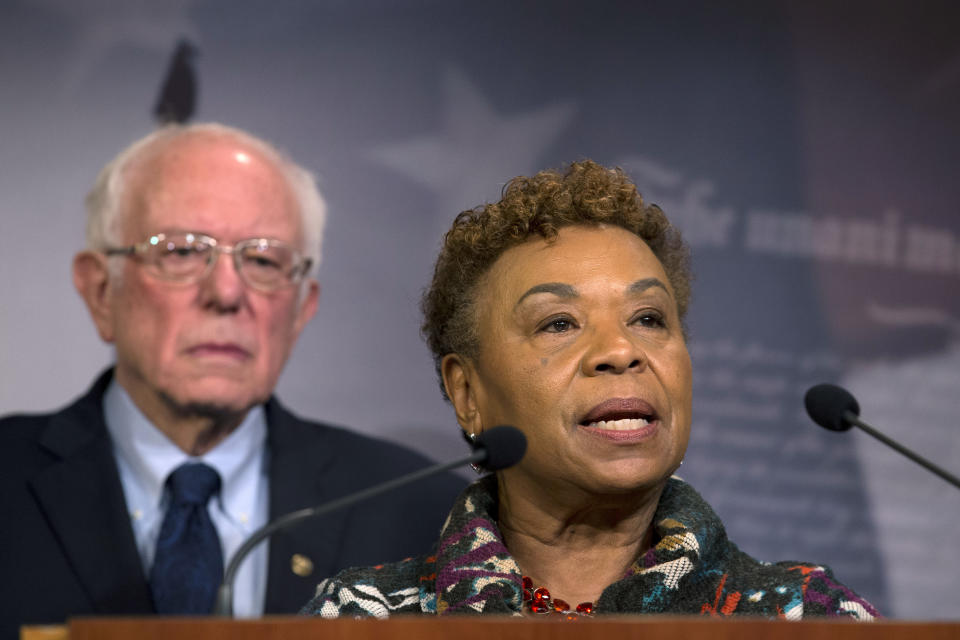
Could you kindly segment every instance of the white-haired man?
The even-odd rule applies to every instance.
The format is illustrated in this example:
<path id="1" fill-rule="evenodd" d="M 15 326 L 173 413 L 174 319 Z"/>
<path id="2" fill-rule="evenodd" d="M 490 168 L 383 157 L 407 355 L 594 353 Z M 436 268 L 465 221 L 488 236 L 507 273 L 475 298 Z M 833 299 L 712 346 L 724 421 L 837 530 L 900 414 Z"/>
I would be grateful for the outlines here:
<path id="1" fill-rule="evenodd" d="M 0 637 L 24 623 L 57 622 L 76 614 L 208 613 L 224 563 L 247 535 L 276 515 L 323 502 L 424 465 L 424 459 L 400 447 L 292 416 L 271 395 L 300 332 L 315 313 L 320 288 L 313 276 L 319 260 L 325 208 L 311 175 L 266 143 L 242 131 L 215 124 L 163 128 L 130 146 L 103 169 L 88 199 L 88 248 L 73 259 L 73 278 L 102 339 L 116 346 L 116 364 L 76 403 L 52 415 L 13 416 L 0 421 L 0 460 L 5 473 L 0 496 L 6 524 L 0 528 L 0 573 L 15 594 L 4 599 Z M 295 611 L 312 596 L 314 582 L 343 567 L 394 559 L 426 550 L 462 483 L 449 476 L 278 535 L 254 552 L 239 574 L 234 608 L 240 615 Z M 411 523 L 408 530 L 385 532 L 377 523 L 400 520 Z"/>

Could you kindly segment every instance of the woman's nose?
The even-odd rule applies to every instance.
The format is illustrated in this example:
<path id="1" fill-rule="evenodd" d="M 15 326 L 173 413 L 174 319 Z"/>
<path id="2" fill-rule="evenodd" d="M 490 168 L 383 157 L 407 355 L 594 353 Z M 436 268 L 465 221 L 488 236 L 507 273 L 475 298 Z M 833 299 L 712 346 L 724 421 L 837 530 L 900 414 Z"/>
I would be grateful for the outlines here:
<path id="1" fill-rule="evenodd" d="M 646 361 L 645 354 L 638 344 L 636 338 L 630 334 L 626 326 L 612 324 L 608 326 L 596 326 L 589 338 L 591 342 L 582 362 L 583 373 L 587 375 L 597 375 L 605 373 L 619 374 L 642 369 Z"/>

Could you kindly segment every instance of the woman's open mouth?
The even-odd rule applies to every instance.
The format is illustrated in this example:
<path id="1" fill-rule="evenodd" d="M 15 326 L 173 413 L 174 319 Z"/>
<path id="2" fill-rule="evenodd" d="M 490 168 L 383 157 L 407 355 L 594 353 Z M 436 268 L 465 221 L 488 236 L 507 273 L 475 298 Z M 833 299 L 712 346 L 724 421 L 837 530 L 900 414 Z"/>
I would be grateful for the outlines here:
<path id="1" fill-rule="evenodd" d="M 653 432 L 659 420 L 657 412 L 651 404 L 639 398 L 612 398 L 601 403 L 593 408 L 578 422 L 579 426 L 589 430 L 598 435 L 605 435 L 622 439 L 622 437 L 637 438 L 645 437 Z"/>

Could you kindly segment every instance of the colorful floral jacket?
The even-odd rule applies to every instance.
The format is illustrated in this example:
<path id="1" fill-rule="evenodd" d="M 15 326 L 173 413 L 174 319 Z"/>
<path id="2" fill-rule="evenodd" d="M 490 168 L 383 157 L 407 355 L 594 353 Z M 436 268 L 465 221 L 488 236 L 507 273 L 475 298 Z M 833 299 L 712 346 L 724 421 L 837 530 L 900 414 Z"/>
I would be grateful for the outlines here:
<path id="1" fill-rule="evenodd" d="M 658 542 L 635 562 L 622 579 L 607 587 L 595 604 L 596 614 L 690 614 L 716 616 L 745 615 L 794 619 L 815 616 L 841 616 L 870 621 L 879 615 L 872 605 L 835 580 L 829 568 L 796 562 L 763 563 L 753 559 L 728 540 L 718 516 L 689 484 L 671 477 L 662 495 L 654 520 Z M 489 476 L 472 484 L 458 497 L 432 554 L 374 567 L 349 569 L 319 584 L 316 595 L 301 613 L 331 618 L 341 616 L 384 618 L 396 614 L 491 614 L 522 615 L 522 577 L 518 566 L 504 544 L 497 527 L 497 490 L 495 477 Z"/>

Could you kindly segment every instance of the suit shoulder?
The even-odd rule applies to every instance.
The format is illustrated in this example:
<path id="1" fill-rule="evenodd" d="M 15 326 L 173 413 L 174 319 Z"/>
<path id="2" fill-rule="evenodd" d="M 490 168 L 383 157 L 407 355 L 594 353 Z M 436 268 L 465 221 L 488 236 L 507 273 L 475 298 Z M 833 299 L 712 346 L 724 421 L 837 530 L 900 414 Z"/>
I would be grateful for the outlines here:
<path id="1" fill-rule="evenodd" d="M 48 426 L 52 413 L 20 413 L 0 417 L 0 438 L 7 443 L 19 442 L 26 443 L 36 443 L 39 439 L 45 426 Z"/>
<path id="2" fill-rule="evenodd" d="M 377 457 L 381 456 L 407 460 L 421 464 L 429 462 L 427 457 L 405 446 L 380 437 L 362 433 L 340 426 L 320 424 L 318 425 L 331 431 L 332 436 L 339 445 L 362 449 L 369 455 Z"/>
<path id="3" fill-rule="evenodd" d="M 272 400 L 268 408 L 268 420 L 278 427 L 287 430 L 287 435 L 307 443 L 333 448 L 341 454 L 357 453 L 363 455 L 365 459 L 374 462 L 381 460 L 389 460 L 402 466 L 422 466 L 431 462 L 427 457 L 405 446 L 380 437 L 366 434 L 341 426 L 319 421 L 304 419 L 290 412 Z"/>
<path id="4" fill-rule="evenodd" d="M 0 486 L 0 503 L 8 514 L 8 509 L 23 509 L 23 500 L 28 500 L 27 483 L 30 479 L 57 460 L 42 443 L 49 424 L 49 416 L 40 414 L 18 414 L 0 418 L 0 467 L 4 471 Z"/>
<path id="5" fill-rule="evenodd" d="M 8 442 L 19 441 L 37 442 L 42 438 L 46 428 L 52 425 L 67 423 L 84 426 L 83 432 L 97 432 L 98 423 L 102 421 L 100 410 L 102 395 L 111 378 L 112 370 L 108 370 L 100 376 L 86 393 L 53 410 L 44 412 L 20 412 L 0 417 L 0 437 Z"/>

